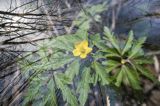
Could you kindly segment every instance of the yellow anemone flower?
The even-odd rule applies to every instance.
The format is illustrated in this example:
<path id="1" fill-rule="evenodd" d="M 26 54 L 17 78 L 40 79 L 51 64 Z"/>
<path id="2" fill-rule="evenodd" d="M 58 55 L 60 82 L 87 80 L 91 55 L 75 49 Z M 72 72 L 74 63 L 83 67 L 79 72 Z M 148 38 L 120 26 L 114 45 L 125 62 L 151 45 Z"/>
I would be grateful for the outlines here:
<path id="1" fill-rule="evenodd" d="M 75 44 L 75 49 L 73 51 L 73 55 L 76 56 L 80 56 L 80 58 L 86 58 L 87 57 L 87 53 L 88 55 L 92 50 L 92 48 L 89 48 L 88 45 L 88 41 L 86 40 L 83 41 L 77 44 Z"/>

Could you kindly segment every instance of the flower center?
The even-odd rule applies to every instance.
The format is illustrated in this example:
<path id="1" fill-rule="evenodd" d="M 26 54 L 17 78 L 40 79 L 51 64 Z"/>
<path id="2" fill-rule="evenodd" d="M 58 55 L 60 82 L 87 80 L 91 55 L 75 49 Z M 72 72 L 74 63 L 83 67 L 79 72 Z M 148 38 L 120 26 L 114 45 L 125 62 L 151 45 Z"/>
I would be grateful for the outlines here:
<path id="1" fill-rule="evenodd" d="M 84 53 L 85 53 L 86 50 L 83 48 L 81 50 L 82 55 Z"/>
<path id="2" fill-rule="evenodd" d="M 125 59 L 121 59 L 121 64 L 125 64 L 126 62 L 126 60 Z"/>

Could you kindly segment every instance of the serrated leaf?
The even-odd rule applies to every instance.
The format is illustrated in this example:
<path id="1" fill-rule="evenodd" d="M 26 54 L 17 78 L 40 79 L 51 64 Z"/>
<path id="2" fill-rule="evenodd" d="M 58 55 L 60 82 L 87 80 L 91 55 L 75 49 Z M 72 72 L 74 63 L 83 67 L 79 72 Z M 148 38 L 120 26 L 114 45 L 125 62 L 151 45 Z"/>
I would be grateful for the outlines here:
<path id="1" fill-rule="evenodd" d="M 113 48 L 109 48 L 105 49 L 105 48 L 102 50 L 101 51 L 106 53 L 105 56 L 106 57 L 119 57 L 117 58 L 121 57 L 120 54 L 116 51 L 117 50 Z"/>
<path id="2" fill-rule="evenodd" d="M 88 35 L 87 30 L 83 29 L 84 30 L 80 29 L 76 32 L 77 33 L 65 35 L 56 37 L 56 38 L 50 40 L 46 40 L 43 42 L 38 45 L 40 45 L 40 49 L 42 49 L 42 48 L 46 50 L 46 52 L 48 48 L 52 48 L 54 52 L 56 49 L 57 49 L 69 51 L 72 51 L 74 48 L 74 44 L 81 41 L 86 40 Z"/>
<path id="3" fill-rule="evenodd" d="M 66 84 L 65 78 L 61 77 L 60 78 L 61 75 L 64 76 L 61 74 L 59 77 L 59 74 L 55 74 L 55 79 L 57 87 L 62 91 L 62 93 L 64 101 L 68 101 L 66 102 L 72 106 L 78 106 L 77 98 L 75 96 L 72 92 L 71 90 Z"/>
<path id="4" fill-rule="evenodd" d="M 88 95 L 90 88 L 89 84 L 91 83 L 91 79 L 90 70 L 89 68 L 85 68 L 83 71 L 81 80 L 78 86 L 77 90 L 79 94 L 79 101 L 81 106 L 84 106 L 88 97 Z"/>
<path id="5" fill-rule="evenodd" d="M 51 105 L 57 106 L 57 101 L 56 100 L 57 98 L 55 92 L 55 84 L 53 80 L 54 79 L 51 79 L 48 84 L 49 93 L 48 96 L 48 101 L 47 98 L 45 103 L 44 101 L 45 105 L 47 102 Z"/>
<path id="6" fill-rule="evenodd" d="M 134 61 L 135 64 L 142 64 L 140 65 L 145 64 L 152 64 L 153 62 L 153 60 L 148 58 L 142 57 L 140 58 L 135 58 Z"/>
<path id="7" fill-rule="evenodd" d="M 146 38 L 147 37 L 143 37 L 139 39 L 138 40 L 135 44 L 134 42 L 134 44 L 129 55 L 129 58 L 131 58 L 135 56 L 141 49 L 143 43 L 145 42 Z"/>
<path id="8" fill-rule="evenodd" d="M 74 48 L 74 44 L 77 42 L 79 42 L 83 40 L 81 37 L 76 34 L 74 34 L 70 35 L 60 36 L 56 38 L 53 40 L 51 45 L 49 45 L 53 48 L 56 48 L 68 51 L 72 51 Z"/>
<path id="9" fill-rule="evenodd" d="M 100 64 L 98 62 L 94 62 L 94 68 L 96 72 L 96 73 L 99 77 L 102 84 L 103 85 L 109 84 L 110 82 L 109 76 L 107 74 L 104 67 Z"/>
<path id="10" fill-rule="evenodd" d="M 154 73 L 152 73 L 147 69 L 139 65 L 135 64 L 134 64 L 138 71 L 140 71 L 140 73 L 144 76 L 148 78 L 154 82 L 155 81 L 157 81 L 155 76 L 152 74 Z"/>
<path id="11" fill-rule="evenodd" d="M 114 66 L 120 64 L 118 61 L 112 60 L 111 59 L 106 61 L 105 61 L 107 66 Z"/>
<path id="12" fill-rule="evenodd" d="M 72 80 L 68 77 L 70 76 L 68 76 L 63 73 L 56 73 L 56 78 L 57 78 L 62 82 L 60 83 L 67 84 L 71 84 Z"/>
<path id="13" fill-rule="evenodd" d="M 94 43 L 92 44 L 95 44 L 101 41 L 100 35 L 98 34 L 93 35 L 89 36 L 91 41 Z"/>
<path id="14" fill-rule="evenodd" d="M 124 68 L 124 70 L 127 76 L 131 86 L 135 89 L 141 89 L 140 84 L 140 82 L 138 74 L 137 75 L 136 70 L 132 70 L 125 66 L 123 66 Z"/>
<path id="15" fill-rule="evenodd" d="M 120 63 L 114 60 L 108 60 L 101 63 L 105 65 L 106 65 L 106 72 L 109 73 L 115 69 L 122 64 L 120 64 Z M 104 64 L 104 62 L 105 62 L 105 63 Z"/>
<path id="16" fill-rule="evenodd" d="M 51 60 L 47 61 L 43 61 L 43 57 L 42 60 L 38 63 L 40 64 L 36 64 L 32 65 L 32 69 L 37 71 L 38 72 L 50 69 L 54 70 L 64 66 L 65 64 L 69 63 L 74 60 L 74 57 L 73 56 L 62 53 L 55 53 L 57 54 L 52 54 L 50 58 L 49 59 Z"/>
<path id="17" fill-rule="evenodd" d="M 97 84 L 98 80 L 98 75 L 97 74 L 93 74 L 92 79 L 93 77 L 93 82 L 92 82 L 94 86 Z"/>
<path id="18" fill-rule="evenodd" d="M 107 47 L 107 48 L 101 51 L 112 54 L 116 54 L 119 55 L 119 54 L 116 50 L 115 48 L 111 48 Z"/>
<path id="19" fill-rule="evenodd" d="M 131 49 L 131 48 L 133 41 L 133 31 L 130 31 L 129 33 L 129 37 L 126 43 L 124 49 L 123 47 L 122 55 L 130 49 Z"/>
<path id="20" fill-rule="evenodd" d="M 92 16 L 93 16 L 98 13 L 100 13 L 106 9 L 106 8 L 105 4 L 99 4 L 95 5 L 91 6 L 92 7 L 86 10 L 92 14 Z"/>
<path id="21" fill-rule="evenodd" d="M 115 85 L 119 87 L 121 84 L 123 80 L 123 68 L 120 69 L 122 70 L 116 70 L 120 72 L 117 74 L 116 81 Z"/>
<path id="22" fill-rule="evenodd" d="M 68 76 L 72 81 L 73 79 L 77 74 L 78 76 L 80 66 L 79 61 L 80 60 L 76 60 L 74 61 L 70 64 L 65 72 L 66 76 Z"/>
<path id="23" fill-rule="evenodd" d="M 119 55 L 115 54 L 106 54 L 105 56 L 106 58 L 113 57 L 121 57 Z"/>
<path id="24" fill-rule="evenodd" d="M 120 50 L 121 52 L 117 39 L 115 37 L 110 31 L 107 27 L 104 27 L 104 31 L 105 35 L 110 43 L 114 46 L 112 47 L 115 47 L 118 52 L 121 53 Z"/>
<path id="25" fill-rule="evenodd" d="M 64 55 L 59 55 L 59 57 L 56 57 L 54 56 L 50 58 L 53 60 L 46 65 L 48 67 L 48 69 L 50 65 L 51 69 L 52 67 L 53 70 L 64 66 L 65 64 L 69 63 L 74 60 L 74 57 L 69 55 L 63 54 Z M 48 66 L 47 65 L 49 65 L 49 66 Z"/>
<path id="26" fill-rule="evenodd" d="M 103 43 L 101 39 L 99 42 L 93 42 L 94 45 L 102 51 L 103 50 L 107 49 L 106 44 L 105 46 L 104 41 Z"/>

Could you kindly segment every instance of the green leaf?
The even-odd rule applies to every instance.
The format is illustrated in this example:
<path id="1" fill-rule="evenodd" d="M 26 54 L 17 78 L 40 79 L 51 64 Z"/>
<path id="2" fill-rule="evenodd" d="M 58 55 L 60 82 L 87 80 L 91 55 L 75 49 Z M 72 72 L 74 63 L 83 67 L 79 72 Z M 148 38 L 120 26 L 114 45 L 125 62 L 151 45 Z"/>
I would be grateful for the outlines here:
<path id="1" fill-rule="evenodd" d="M 56 48 L 68 51 L 72 51 L 74 48 L 74 44 L 83 40 L 84 39 L 80 38 L 82 37 L 75 34 L 71 34 L 73 35 L 66 35 L 60 36 L 56 38 L 53 40 L 51 45 L 49 45 L 51 46 L 49 47 Z"/>
<path id="2" fill-rule="evenodd" d="M 57 52 L 55 55 L 54 55 L 49 59 L 51 59 L 50 63 L 49 61 L 47 65 L 46 63 L 46 68 L 47 66 L 49 70 L 50 66 L 53 70 L 64 66 L 64 65 L 69 63 L 74 60 L 74 57 L 63 53 L 58 54 Z"/>
<path id="3" fill-rule="evenodd" d="M 77 42 L 78 41 L 80 40 L 80 41 L 84 40 L 88 40 L 88 30 L 86 29 L 80 29 L 73 35 L 77 38 L 78 38 Z M 76 42 L 77 41 L 74 41 L 74 45 Z"/>
<path id="4" fill-rule="evenodd" d="M 117 50 L 113 48 L 109 48 L 109 46 L 106 50 L 105 47 L 102 51 L 101 49 L 102 52 L 106 53 L 105 56 L 105 57 L 109 58 L 107 57 L 112 57 L 110 58 L 114 57 L 118 57 L 118 58 L 122 56 L 117 52 Z"/>
<path id="5" fill-rule="evenodd" d="M 101 40 L 98 42 L 93 42 L 94 45 L 102 51 L 107 49 L 107 47 L 103 41 Z"/>
<path id="6" fill-rule="evenodd" d="M 86 14 L 88 13 L 92 16 L 94 16 L 99 13 L 100 13 L 105 10 L 106 10 L 106 3 L 102 3 L 104 4 L 98 4 L 90 6 L 88 6 L 84 7 L 86 11 L 85 13 L 83 9 L 82 9 L 78 15 L 78 17 L 80 17 L 84 19 L 86 19 L 91 18 Z"/>
<path id="7" fill-rule="evenodd" d="M 132 69 L 127 67 L 123 65 L 122 67 L 124 67 L 124 72 L 125 70 L 126 76 L 127 76 L 129 81 L 131 85 L 134 89 L 141 89 L 140 84 L 140 82 L 139 77 L 136 71 L 137 70 L 132 70 Z"/>
<path id="8" fill-rule="evenodd" d="M 92 57 L 95 59 L 93 60 L 97 60 L 101 58 L 104 58 L 104 56 L 102 52 L 97 51 L 97 52 L 92 55 Z"/>
<path id="9" fill-rule="evenodd" d="M 48 97 L 48 101 L 46 98 L 46 104 L 47 102 L 52 106 L 54 106 L 52 105 L 57 106 L 57 101 L 56 100 L 57 98 L 55 92 L 55 84 L 53 80 L 54 79 L 51 79 L 48 84 L 49 92 Z"/>
<path id="10" fill-rule="evenodd" d="M 52 39 L 46 40 L 43 42 L 38 45 L 40 45 L 40 49 L 41 49 L 43 48 L 46 52 L 48 48 L 52 49 L 54 51 L 57 49 L 69 51 L 72 51 L 74 48 L 75 43 L 85 40 L 87 40 L 88 33 L 87 30 L 83 29 L 84 30 L 80 29 L 74 34 L 72 34 L 60 36 L 57 37 Z"/>
<path id="11" fill-rule="evenodd" d="M 57 78 L 62 82 L 60 83 L 67 84 L 71 84 L 72 80 L 68 77 L 70 76 L 68 76 L 63 73 L 56 73 L 56 78 Z"/>
<path id="12" fill-rule="evenodd" d="M 93 62 L 95 63 L 92 65 L 94 65 L 94 69 L 95 69 L 97 76 L 98 74 L 101 81 L 102 85 L 105 85 L 110 83 L 110 81 L 109 77 L 106 72 L 105 69 L 106 68 L 97 62 Z"/>
<path id="13" fill-rule="evenodd" d="M 74 20 L 73 25 L 79 26 L 79 29 L 83 29 L 88 30 L 90 25 L 89 25 L 92 20 L 92 19 L 93 17 L 94 20 L 98 20 L 97 17 L 98 15 L 97 14 L 105 10 L 106 9 L 105 6 L 106 8 L 105 4 L 97 4 L 99 5 L 94 5 L 90 7 L 91 6 L 84 7 L 86 11 L 85 11 L 82 9 L 79 13 L 77 19 Z M 91 17 L 89 16 L 92 16 L 92 18 Z"/>
<path id="14" fill-rule="evenodd" d="M 154 77 L 153 72 L 152 74 L 150 70 L 149 72 L 149 70 L 145 68 L 140 65 L 134 64 L 138 71 L 140 71 L 140 73 L 144 76 L 148 78 L 154 82 L 157 81 L 155 75 Z"/>
<path id="15" fill-rule="evenodd" d="M 120 63 L 114 60 L 110 60 L 112 59 L 108 60 L 101 63 L 106 66 L 106 72 L 109 73 L 121 65 Z"/>
<path id="16" fill-rule="evenodd" d="M 73 56 L 66 54 L 65 54 L 61 52 L 58 52 L 54 54 L 51 54 L 50 59 L 49 57 L 47 61 L 42 59 L 44 58 L 42 57 L 41 56 L 41 61 L 38 62 L 38 64 L 32 64 L 32 69 L 38 72 L 39 72 L 51 69 L 54 70 L 64 66 L 64 65 L 69 63 L 75 59 Z"/>
<path id="17" fill-rule="evenodd" d="M 135 56 L 141 49 L 143 43 L 145 42 L 146 38 L 147 37 L 143 37 L 139 39 L 138 40 L 133 46 L 129 55 L 129 58 L 131 58 Z"/>
<path id="18" fill-rule="evenodd" d="M 92 41 L 93 44 L 96 44 L 100 42 L 101 40 L 100 35 L 98 34 L 93 35 L 89 36 L 91 41 Z"/>
<path id="19" fill-rule="evenodd" d="M 140 65 L 145 64 L 152 64 L 153 62 L 153 60 L 149 58 L 145 57 L 138 57 L 140 58 L 135 58 L 134 61 L 135 64 L 142 64 Z"/>
<path id="20" fill-rule="evenodd" d="M 115 47 L 119 53 L 121 52 L 117 39 L 115 37 L 110 31 L 107 27 L 104 27 L 104 31 L 105 35 L 110 43 L 114 46 L 112 47 Z"/>
<path id="21" fill-rule="evenodd" d="M 121 57 L 119 55 L 115 54 L 106 54 L 105 56 L 106 58 L 113 57 L 111 58 L 116 57 Z"/>
<path id="22" fill-rule="evenodd" d="M 130 49 L 131 49 L 131 48 L 133 41 L 133 31 L 130 31 L 129 33 L 129 37 L 122 52 L 122 55 Z"/>
<path id="23" fill-rule="evenodd" d="M 94 74 L 90 77 L 92 77 L 92 82 L 94 86 L 96 85 L 98 81 L 98 77 L 100 77 L 96 74 Z"/>
<path id="24" fill-rule="evenodd" d="M 68 82 L 71 82 L 69 81 L 65 81 L 66 79 L 66 75 L 64 78 L 63 75 L 59 73 L 60 74 L 55 74 L 55 79 L 57 87 L 62 91 L 62 93 L 64 101 L 68 101 L 66 102 L 72 106 L 78 106 L 77 98 L 75 96 L 72 92 L 70 88 L 66 85 Z"/>
<path id="25" fill-rule="evenodd" d="M 76 60 L 74 61 L 70 64 L 65 72 L 66 76 L 68 76 L 72 81 L 73 79 L 77 74 L 78 76 L 80 66 L 79 61 L 80 60 Z"/>
<path id="26" fill-rule="evenodd" d="M 80 83 L 78 85 L 77 91 L 79 94 L 79 101 L 81 106 L 84 106 L 88 97 L 88 94 L 90 90 L 90 88 L 89 84 L 91 83 L 91 79 L 90 70 L 89 68 L 84 68 L 82 75 L 82 77 Z"/>
<path id="27" fill-rule="evenodd" d="M 119 87 L 121 84 L 123 80 L 123 72 L 124 74 L 123 69 L 122 67 L 121 70 L 116 70 L 119 71 L 116 78 L 116 82 L 115 85 Z"/>
<path id="28" fill-rule="evenodd" d="M 103 12 L 106 8 L 105 3 L 103 4 L 99 4 L 91 6 L 88 10 L 87 8 L 87 10 L 93 17 L 95 14 Z"/>
<path id="29" fill-rule="evenodd" d="M 121 64 L 117 61 L 113 60 L 109 59 L 111 60 L 104 61 L 107 62 L 105 64 L 108 66 L 113 66 Z M 104 64 L 105 63 L 103 63 L 103 64 Z"/>

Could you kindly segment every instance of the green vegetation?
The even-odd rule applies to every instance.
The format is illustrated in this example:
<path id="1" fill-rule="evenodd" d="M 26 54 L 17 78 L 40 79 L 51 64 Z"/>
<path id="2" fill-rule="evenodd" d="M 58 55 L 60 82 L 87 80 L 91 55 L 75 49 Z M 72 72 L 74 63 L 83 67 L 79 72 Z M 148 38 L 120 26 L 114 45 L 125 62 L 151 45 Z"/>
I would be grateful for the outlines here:
<path id="1" fill-rule="evenodd" d="M 145 77 L 153 81 L 157 81 L 156 80 L 152 73 L 147 69 L 144 66 L 151 63 L 151 59 L 148 57 L 146 58 L 144 52 L 142 48 L 144 42 L 146 38 L 141 38 L 137 40 L 134 39 L 132 30 L 130 33 L 127 40 L 121 40 L 114 35 L 107 27 L 104 27 L 104 31 L 102 37 L 98 34 L 92 35 L 88 35 L 88 31 L 90 22 L 94 20 L 98 21 L 97 17 L 99 17 L 98 13 L 103 11 L 103 6 L 97 6 L 89 7 L 88 11 L 90 12 L 93 17 L 92 18 L 85 16 L 84 12 L 80 12 L 79 18 L 74 23 L 79 26 L 79 29 L 73 34 L 59 36 L 55 38 L 46 40 L 40 45 L 38 52 L 34 54 L 31 53 L 31 56 L 22 62 L 20 62 L 21 66 L 24 67 L 24 72 L 31 71 L 35 75 L 29 79 L 31 81 L 28 90 L 26 94 L 25 103 L 26 104 L 31 101 L 39 100 L 39 106 L 56 106 L 58 97 L 57 94 L 57 90 L 61 92 L 63 99 L 68 105 L 75 106 L 84 106 L 88 97 L 91 85 L 95 85 L 99 82 L 101 86 L 116 86 L 118 89 L 122 86 L 128 86 L 134 89 L 139 90 L 141 89 L 141 76 Z M 87 47 L 93 48 L 91 52 L 86 52 L 87 55 L 84 59 L 78 56 L 74 56 L 73 53 L 76 44 L 83 41 L 88 41 Z M 80 48 L 85 50 L 86 47 L 82 45 Z M 37 60 L 32 58 L 37 54 Z"/>

